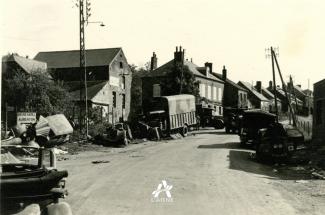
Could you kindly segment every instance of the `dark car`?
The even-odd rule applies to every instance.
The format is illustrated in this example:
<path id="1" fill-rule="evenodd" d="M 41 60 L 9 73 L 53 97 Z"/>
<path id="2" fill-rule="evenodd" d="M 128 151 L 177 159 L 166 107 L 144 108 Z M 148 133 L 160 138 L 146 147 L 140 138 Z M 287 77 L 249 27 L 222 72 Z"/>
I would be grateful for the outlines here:
<path id="1" fill-rule="evenodd" d="M 276 119 L 276 115 L 257 109 L 255 110 L 248 110 L 244 111 L 240 122 L 240 133 L 239 131 L 241 145 L 246 145 L 244 144 L 250 143 L 254 145 L 257 143 L 258 139 L 258 134 L 259 130 L 265 128 L 269 127 L 270 124 L 274 123 Z"/>

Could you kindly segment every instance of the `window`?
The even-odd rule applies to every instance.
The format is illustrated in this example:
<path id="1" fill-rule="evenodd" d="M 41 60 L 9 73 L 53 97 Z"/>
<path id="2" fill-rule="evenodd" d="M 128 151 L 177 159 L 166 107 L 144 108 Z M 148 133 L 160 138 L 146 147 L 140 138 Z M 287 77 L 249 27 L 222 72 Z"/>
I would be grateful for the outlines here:
<path id="1" fill-rule="evenodd" d="M 316 125 L 319 125 L 323 123 L 322 120 L 322 111 L 323 113 L 322 106 L 322 102 L 324 101 L 320 100 L 316 102 Z"/>
<path id="2" fill-rule="evenodd" d="M 123 69 L 123 62 L 120 62 L 120 68 Z"/>
<path id="3" fill-rule="evenodd" d="M 120 78 L 122 79 L 121 82 L 121 88 L 124 89 L 125 89 L 125 76 L 124 75 Z"/>
<path id="4" fill-rule="evenodd" d="M 154 84 L 153 87 L 153 97 L 157 97 L 161 96 L 161 88 L 160 84 Z"/>
<path id="5" fill-rule="evenodd" d="M 222 107 L 219 107 L 219 114 L 222 115 Z"/>
<path id="6" fill-rule="evenodd" d="M 217 101 L 217 87 L 214 86 L 213 89 L 213 100 L 216 101 Z"/>
<path id="7" fill-rule="evenodd" d="M 200 93 L 201 98 L 202 97 L 206 97 L 205 88 L 205 84 L 200 84 L 200 91 L 199 89 Z"/>
<path id="8" fill-rule="evenodd" d="M 207 88 L 207 97 L 210 101 L 212 99 L 211 94 L 211 90 L 212 90 L 210 85 L 208 85 Z"/>
<path id="9" fill-rule="evenodd" d="M 222 99 L 222 89 L 220 88 L 218 88 L 218 101 L 221 101 Z"/>
<path id="10" fill-rule="evenodd" d="M 122 94 L 122 108 L 125 109 L 126 100 L 125 99 L 125 94 Z"/>
<path id="11" fill-rule="evenodd" d="M 112 93 L 113 97 L 113 107 L 116 108 L 116 92 L 114 92 Z"/>

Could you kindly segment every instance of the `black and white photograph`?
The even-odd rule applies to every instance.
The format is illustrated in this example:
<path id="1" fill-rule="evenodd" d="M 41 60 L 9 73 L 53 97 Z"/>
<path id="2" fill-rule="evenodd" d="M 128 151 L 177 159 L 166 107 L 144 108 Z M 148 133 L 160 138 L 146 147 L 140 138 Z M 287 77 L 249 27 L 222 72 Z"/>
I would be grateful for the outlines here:
<path id="1" fill-rule="evenodd" d="M 321 0 L 122 0 L 0 0 L 0 51 L 2 62 L 0 73 L 1 110 L 0 215 L 254 215 L 325 215 L 325 2 Z"/>

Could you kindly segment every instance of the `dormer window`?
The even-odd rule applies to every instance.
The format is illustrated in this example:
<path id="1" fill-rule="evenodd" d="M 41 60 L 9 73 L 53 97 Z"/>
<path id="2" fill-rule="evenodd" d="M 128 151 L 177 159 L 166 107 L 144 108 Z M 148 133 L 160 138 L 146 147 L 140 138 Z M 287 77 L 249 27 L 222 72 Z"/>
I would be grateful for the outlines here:
<path id="1" fill-rule="evenodd" d="M 123 62 L 120 62 L 120 69 L 123 69 Z"/>

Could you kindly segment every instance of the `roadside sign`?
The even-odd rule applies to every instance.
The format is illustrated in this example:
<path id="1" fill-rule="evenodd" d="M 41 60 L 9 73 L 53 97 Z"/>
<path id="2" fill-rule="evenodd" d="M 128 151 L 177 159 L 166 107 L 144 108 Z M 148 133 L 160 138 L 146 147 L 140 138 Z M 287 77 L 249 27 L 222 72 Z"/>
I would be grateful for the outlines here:
<path id="1" fill-rule="evenodd" d="M 17 124 L 31 124 L 36 122 L 36 113 L 34 112 L 17 112 Z"/>

